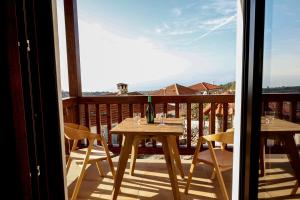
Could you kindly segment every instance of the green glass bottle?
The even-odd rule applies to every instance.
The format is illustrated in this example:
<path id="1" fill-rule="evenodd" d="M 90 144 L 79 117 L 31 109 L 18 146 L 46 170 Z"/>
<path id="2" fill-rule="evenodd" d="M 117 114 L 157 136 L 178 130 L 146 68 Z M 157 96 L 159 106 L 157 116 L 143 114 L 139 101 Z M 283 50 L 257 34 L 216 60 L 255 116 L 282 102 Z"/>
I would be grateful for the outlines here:
<path id="1" fill-rule="evenodd" d="M 147 123 L 152 124 L 154 123 L 154 116 L 155 112 L 154 107 L 152 101 L 152 96 L 148 96 L 148 102 L 146 110 L 146 115 Z"/>

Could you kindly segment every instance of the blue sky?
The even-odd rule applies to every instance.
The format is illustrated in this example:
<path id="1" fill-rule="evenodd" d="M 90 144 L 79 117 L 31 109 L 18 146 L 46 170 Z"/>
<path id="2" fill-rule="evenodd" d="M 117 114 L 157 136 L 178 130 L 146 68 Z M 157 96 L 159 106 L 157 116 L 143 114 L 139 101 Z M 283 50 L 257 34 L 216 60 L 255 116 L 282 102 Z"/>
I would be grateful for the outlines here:
<path id="1" fill-rule="evenodd" d="M 300 0 L 267 0 L 266 3 L 265 35 L 264 54 L 264 76 L 263 87 L 271 86 L 300 86 L 300 18 L 299 14 L 300 10 Z"/>
<path id="2" fill-rule="evenodd" d="M 235 80 L 236 18 L 236 0 L 125 0 L 121 1 L 101 0 L 77 0 L 78 6 L 80 51 L 82 80 L 83 91 L 115 91 L 117 82 L 129 83 L 129 91 L 140 90 L 149 90 L 158 89 L 174 83 L 188 85 L 204 81 L 219 84 Z M 273 2 L 267 0 L 267 23 L 265 61 L 265 72 L 264 85 L 268 86 L 287 85 L 299 85 L 294 74 L 298 72 L 300 40 L 296 39 L 300 33 L 299 19 L 296 23 L 291 13 L 297 14 L 297 6 L 299 11 L 299 1 L 293 0 L 288 4 L 283 0 Z M 67 74 L 65 53 L 63 3 L 59 0 L 58 5 L 59 29 L 61 53 L 62 83 L 62 89 L 68 90 L 66 74 Z M 287 67 L 284 75 L 280 75 L 282 66 Z M 288 32 L 281 27 L 289 28 Z M 275 11 L 280 14 L 273 15 Z M 289 35 L 289 40 L 284 36 Z"/>

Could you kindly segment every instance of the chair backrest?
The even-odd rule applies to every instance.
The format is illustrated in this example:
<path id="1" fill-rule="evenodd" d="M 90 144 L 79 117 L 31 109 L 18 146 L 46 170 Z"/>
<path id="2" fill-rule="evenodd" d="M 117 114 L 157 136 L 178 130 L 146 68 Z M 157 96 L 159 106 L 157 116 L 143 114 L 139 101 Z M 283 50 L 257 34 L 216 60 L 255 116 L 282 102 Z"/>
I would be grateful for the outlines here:
<path id="1" fill-rule="evenodd" d="M 65 137 L 70 140 L 81 140 L 89 137 L 91 133 L 90 133 L 88 128 L 84 126 L 72 123 L 65 123 L 64 125 L 64 129 Z"/>
<path id="2" fill-rule="evenodd" d="M 234 132 L 234 128 L 230 128 L 225 131 L 227 132 Z"/>
<path id="3" fill-rule="evenodd" d="M 233 131 L 229 131 L 227 132 L 222 132 L 210 135 L 202 136 L 204 140 L 205 141 L 209 141 L 209 142 L 213 141 L 220 142 L 226 144 L 233 144 L 234 140 L 234 133 Z"/>

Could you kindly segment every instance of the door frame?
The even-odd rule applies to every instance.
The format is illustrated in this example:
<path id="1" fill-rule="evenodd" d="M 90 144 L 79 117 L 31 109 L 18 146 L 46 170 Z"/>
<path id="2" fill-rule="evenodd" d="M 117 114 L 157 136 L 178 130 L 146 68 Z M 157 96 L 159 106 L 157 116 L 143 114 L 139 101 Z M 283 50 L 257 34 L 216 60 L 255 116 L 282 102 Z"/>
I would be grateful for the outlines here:
<path id="1" fill-rule="evenodd" d="M 1 55 L 0 53 L 1 72 L 0 76 L 4 84 L 1 84 L 1 90 L 4 96 L 1 96 L 1 122 L 0 120 L 1 129 L 6 130 L 2 136 L 3 143 L 8 144 L 10 152 L 3 156 L 8 168 L 5 172 L 10 177 L 5 182 L 5 192 L 13 190 L 13 192 L 9 192 L 12 199 L 67 199 L 65 176 L 64 170 L 65 166 L 63 146 L 63 142 L 60 115 L 60 87 L 57 82 L 58 78 L 57 71 L 57 53 L 55 49 L 55 41 L 58 37 L 55 34 L 53 18 L 56 14 L 51 8 L 55 7 L 56 0 L 46 1 L 24 0 L 19 1 L 13 0 L 4 0 L 1 4 L 0 11 L 2 28 L 0 42 Z M 35 159 L 38 162 L 30 162 Z"/>
<path id="2" fill-rule="evenodd" d="M 237 52 L 236 97 L 236 120 L 235 141 L 233 175 L 233 185 L 237 187 L 232 187 L 232 199 L 258 199 L 258 185 L 259 153 L 260 146 L 259 142 L 261 106 L 262 86 L 263 53 L 264 41 L 264 28 L 265 6 L 265 0 L 237 0 L 238 10 Z"/>

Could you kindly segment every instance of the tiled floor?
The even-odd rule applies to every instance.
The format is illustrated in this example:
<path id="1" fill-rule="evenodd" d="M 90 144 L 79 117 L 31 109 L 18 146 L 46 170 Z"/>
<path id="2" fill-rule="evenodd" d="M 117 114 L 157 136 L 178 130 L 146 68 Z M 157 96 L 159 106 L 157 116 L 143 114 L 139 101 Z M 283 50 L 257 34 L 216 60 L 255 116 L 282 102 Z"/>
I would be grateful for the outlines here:
<path id="1" fill-rule="evenodd" d="M 165 200 L 172 199 L 172 192 L 164 159 L 137 159 L 135 174 L 135 176 L 129 176 L 129 162 L 128 164 L 122 184 L 121 191 L 118 198 L 119 200 L 144 199 L 150 199 Z M 297 195 L 293 197 L 289 195 L 291 191 L 292 187 L 295 183 L 290 167 L 285 156 L 277 157 L 271 159 L 267 159 L 267 168 L 272 167 L 272 169 L 266 169 L 266 176 L 260 179 L 259 188 L 259 198 L 285 199 L 300 199 L 300 188 L 298 191 Z M 181 195 L 181 199 L 222 199 L 218 183 L 216 179 L 212 180 L 210 179 L 212 170 L 208 165 L 199 164 L 195 171 L 193 180 L 188 195 L 183 193 L 186 184 L 186 180 L 182 180 L 178 175 L 178 179 Z M 107 176 L 103 178 L 99 176 L 95 166 L 90 166 L 82 184 L 78 195 L 78 199 L 111 199 L 111 194 L 113 182 L 110 172 L 108 173 L 107 163 L 102 163 Z M 71 196 L 80 168 L 74 164 L 71 166 L 67 181 L 68 185 L 69 194 Z M 232 171 L 223 173 L 225 184 L 230 196 L 231 194 L 231 181 Z M 190 166 L 191 160 L 182 160 L 182 161 L 186 177 Z M 115 167 L 117 166 L 118 157 L 113 159 Z"/>
<path id="2" fill-rule="evenodd" d="M 266 155 L 267 159 L 266 160 L 266 176 L 259 178 L 259 198 L 262 199 L 300 199 L 300 187 L 298 190 L 296 195 L 291 196 L 291 191 L 294 186 L 296 182 L 295 177 L 294 179 L 293 171 L 288 162 L 286 155 L 276 155 Z M 300 171 L 300 165 L 299 168 Z"/>

